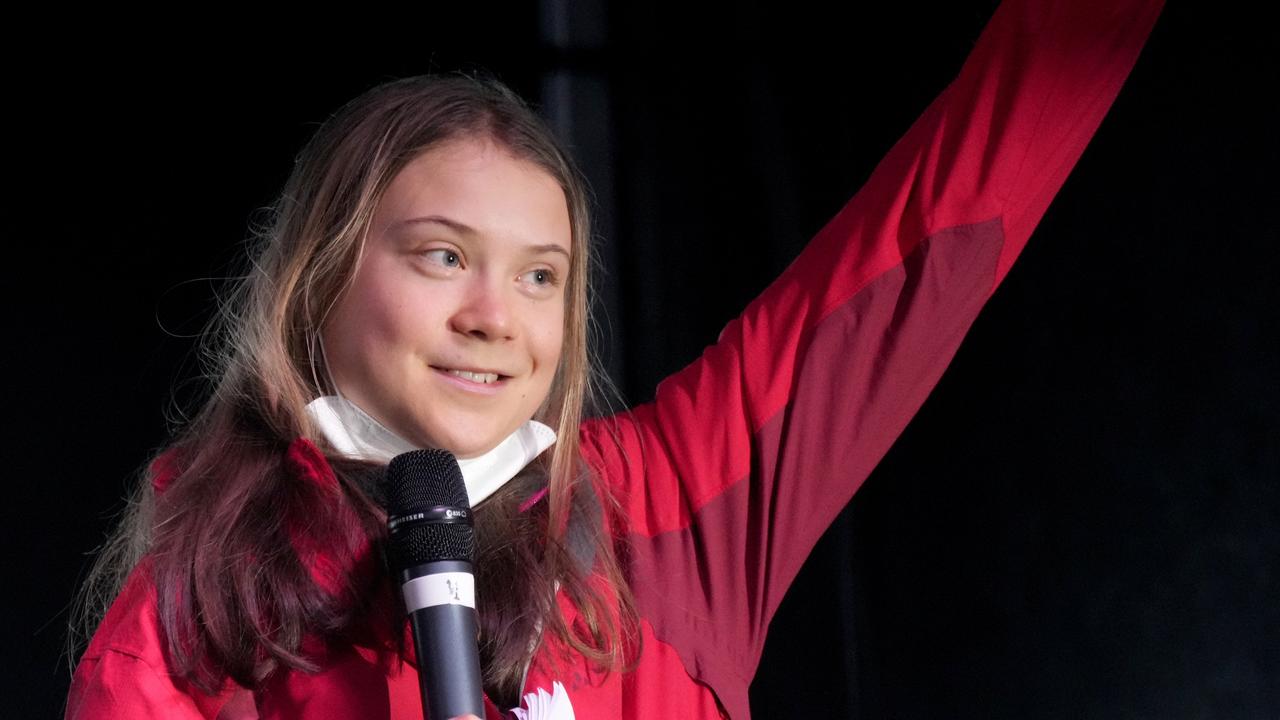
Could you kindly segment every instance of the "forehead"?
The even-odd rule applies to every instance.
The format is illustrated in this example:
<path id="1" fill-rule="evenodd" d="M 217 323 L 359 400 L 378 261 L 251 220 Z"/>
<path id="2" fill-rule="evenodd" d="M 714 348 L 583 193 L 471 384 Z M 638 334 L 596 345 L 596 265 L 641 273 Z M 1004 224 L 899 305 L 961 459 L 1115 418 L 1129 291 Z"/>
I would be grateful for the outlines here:
<path id="1" fill-rule="evenodd" d="M 539 165 L 515 156 L 504 146 L 488 138 L 462 138 L 444 143 L 422 153 L 409 162 L 394 178 L 378 204 L 373 224 L 375 233 L 412 227 L 424 218 L 441 217 L 474 230 L 478 235 L 525 244 L 556 244 L 568 251 L 572 248 L 571 226 L 565 193 L 557 180 Z"/>

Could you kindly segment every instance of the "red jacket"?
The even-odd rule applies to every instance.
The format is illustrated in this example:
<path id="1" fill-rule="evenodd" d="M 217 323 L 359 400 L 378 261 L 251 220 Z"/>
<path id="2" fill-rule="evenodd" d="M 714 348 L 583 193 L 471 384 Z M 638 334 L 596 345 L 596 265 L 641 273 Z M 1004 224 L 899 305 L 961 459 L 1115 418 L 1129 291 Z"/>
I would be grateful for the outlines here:
<path id="1" fill-rule="evenodd" d="M 982 306 L 1000 283 L 1118 92 L 1158 14 L 1161 0 L 1009 0 L 998 10 L 956 79 L 928 108 L 876 169 L 868 183 L 816 237 L 792 266 L 737 318 L 699 360 L 660 384 L 655 401 L 613 418 L 586 422 L 581 429 L 584 459 L 619 496 L 630 524 L 628 573 L 643 620 L 644 652 L 635 670 L 602 678 L 584 663 L 552 678 L 545 661 L 556 639 L 548 637 L 527 678 L 526 693 L 563 682 L 578 718 L 687 718 L 748 717 L 748 687 L 756 669 L 770 619 L 813 545 L 881 458 L 937 382 Z M 81 660 L 72 685 L 66 717 L 197 718 L 277 717 L 282 718 L 421 718 L 416 671 L 365 648 L 351 648 L 316 675 L 294 673 L 257 696 L 233 687 L 215 698 L 192 692 L 169 675 L 155 613 L 155 594 L 144 563 L 129 580 Z"/>

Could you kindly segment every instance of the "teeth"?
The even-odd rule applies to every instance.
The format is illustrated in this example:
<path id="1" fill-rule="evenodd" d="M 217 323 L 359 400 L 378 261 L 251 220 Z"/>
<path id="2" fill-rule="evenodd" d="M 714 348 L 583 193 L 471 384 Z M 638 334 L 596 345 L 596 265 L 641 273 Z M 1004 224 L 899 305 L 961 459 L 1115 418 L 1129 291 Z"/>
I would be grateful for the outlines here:
<path id="1" fill-rule="evenodd" d="M 479 373 L 462 370 L 449 370 L 449 373 L 470 381 L 486 384 L 496 382 L 498 378 L 498 374 L 494 373 Z"/>

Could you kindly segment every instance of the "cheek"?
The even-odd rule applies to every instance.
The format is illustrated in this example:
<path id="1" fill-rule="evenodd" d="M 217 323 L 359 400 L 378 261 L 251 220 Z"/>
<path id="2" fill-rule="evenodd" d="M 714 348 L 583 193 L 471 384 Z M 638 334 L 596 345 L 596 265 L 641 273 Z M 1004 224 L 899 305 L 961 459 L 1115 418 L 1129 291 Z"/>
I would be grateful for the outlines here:
<path id="1" fill-rule="evenodd" d="M 361 278 L 351 289 L 344 315 L 347 320 L 347 328 L 360 338 L 365 352 L 375 352 L 379 347 L 400 344 L 410 339 L 424 326 L 423 299 L 415 296 L 421 293 L 421 289 L 400 280 L 392 268 L 380 269 L 371 263 L 369 276 Z"/>
<path id="2" fill-rule="evenodd" d="M 544 371 L 553 373 L 558 365 L 562 354 L 565 334 L 564 329 L 564 319 L 562 314 L 552 318 L 548 318 L 537 337 L 535 350 L 542 365 Z"/>
<path id="3" fill-rule="evenodd" d="M 368 375 L 380 368 L 386 369 L 386 356 L 411 339 L 411 313 L 407 312 L 408 305 L 402 296 L 381 292 L 376 288 L 353 286 L 335 310 L 334 316 L 325 333 L 326 354 L 336 366 Z"/>
<path id="4" fill-rule="evenodd" d="M 356 331 L 362 336 L 365 353 L 376 353 L 381 349 L 399 346 L 410 343 L 422 322 L 408 309 L 412 306 L 402 297 L 383 297 L 371 299 L 357 319 L 358 327 Z"/>

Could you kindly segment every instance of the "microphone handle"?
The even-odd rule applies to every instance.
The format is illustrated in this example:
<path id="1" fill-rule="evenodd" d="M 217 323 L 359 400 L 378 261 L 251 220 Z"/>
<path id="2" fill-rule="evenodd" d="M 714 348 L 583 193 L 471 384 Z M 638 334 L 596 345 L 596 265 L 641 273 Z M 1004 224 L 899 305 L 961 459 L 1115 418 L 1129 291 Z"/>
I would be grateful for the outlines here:
<path id="1" fill-rule="evenodd" d="M 471 563 L 464 561 L 435 561 L 405 570 L 400 577 L 409 615 L 416 655 L 425 719 L 444 720 L 462 715 L 485 716 L 477 640 L 478 630 L 476 611 L 474 607 L 474 583 Z"/>

